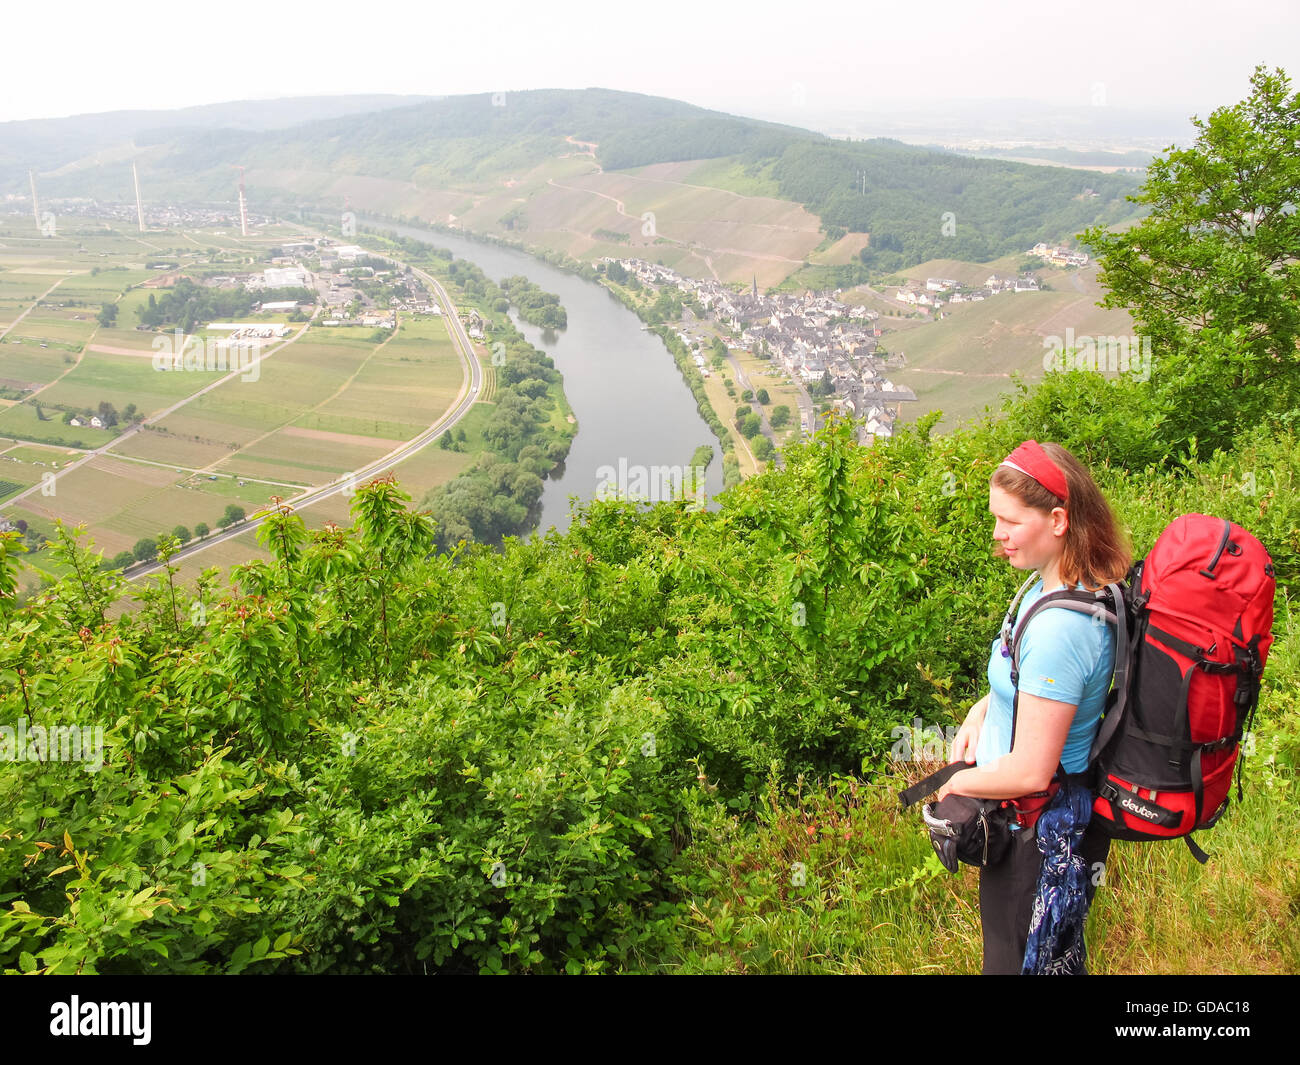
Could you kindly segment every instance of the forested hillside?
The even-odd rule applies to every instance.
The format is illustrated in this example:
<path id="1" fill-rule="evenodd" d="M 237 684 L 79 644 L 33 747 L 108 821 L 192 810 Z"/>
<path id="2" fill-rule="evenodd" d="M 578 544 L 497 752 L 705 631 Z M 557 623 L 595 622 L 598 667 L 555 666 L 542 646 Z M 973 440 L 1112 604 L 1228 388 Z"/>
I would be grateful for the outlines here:
<path id="1" fill-rule="evenodd" d="M 1065 168 L 1035 167 L 929 151 L 890 141 L 874 140 L 850 145 L 801 143 L 786 148 L 773 168 L 782 196 L 803 203 L 833 230 L 870 233 L 870 242 L 859 257 L 870 267 L 883 271 L 899 269 L 937 257 L 982 262 L 1030 247 L 1046 234 L 1071 233 L 1090 224 L 1108 225 L 1131 215 L 1132 209 L 1123 198 L 1137 186 L 1129 177 L 1083 174 Z M 1085 185 L 1096 195 L 1084 195 Z"/>
<path id="2" fill-rule="evenodd" d="M 885 139 L 844 142 L 808 132 L 761 126 L 748 120 L 720 118 L 668 118 L 640 128 L 624 130 L 601 142 L 598 156 L 609 169 L 691 159 L 738 155 L 747 172 L 776 179 L 781 197 L 803 204 L 820 218 L 832 236 L 850 232 L 870 233 L 871 241 L 860 257 L 865 264 L 884 272 L 936 258 L 986 261 L 1030 247 L 1048 233 L 1069 233 L 1090 224 L 1109 224 L 1132 215 L 1123 197 L 1137 186 L 1128 175 L 1083 174 L 1069 169 L 1030 166 L 915 147 Z"/>
<path id="3" fill-rule="evenodd" d="M 780 197 L 801 204 L 820 218 L 827 234 L 871 233 L 861 261 L 884 272 L 938 257 L 985 261 L 1027 248 L 1037 241 L 1061 239 L 1087 225 L 1113 223 L 1133 214 L 1123 197 L 1137 186 L 1134 178 L 982 159 L 881 140 L 845 142 L 806 130 L 713 112 L 677 101 L 603 89 L 530 91 L 453 97 L 369 114 L 323 119 L 284 130 L 209 129 L 150 133 L 148 157 L 140 163 L 146 187 L 173 197 L 218 201 L 230 198 L 233 162 L 253 171 L 258 201 L 282 209 L 302 207 L 292 175 L 359 175 L 395 180 L 410 188 L 461 190 L 486 195 L 547 161 L 574 153 L 575 141 L 596 144 L 596 159 L 607 171 L 673 161 L 735 157 L 749 172 L 776 181 Z M 130 168 L 117 165 L 74 169 L 41 180 L 47 195 L 85 195 L 125 201 L 132 197 Z M 348 204 L 366 209 L 363 191 Z"/>
<path id="4" fill-rule="evenodd" d="M 257 130 L 284 128 L 315 120 L 356 113 L 371 115 L 389 108 L 413 104 L 423 97 L 374 94 L 358 94 L 343 96 L 305 97 L 210 104 L 169 110 L 143 110 L 85 114 L 53 119 L 33 119 L 0 123 L 0 186 L 21 189 L 26 183 L 28 170 L 54 171 L 78 159 L 98 153 L 128 157 L 122 150 L 134 145 L 145 147 L 177 139 L 194 131 L 224 129 Z"/>

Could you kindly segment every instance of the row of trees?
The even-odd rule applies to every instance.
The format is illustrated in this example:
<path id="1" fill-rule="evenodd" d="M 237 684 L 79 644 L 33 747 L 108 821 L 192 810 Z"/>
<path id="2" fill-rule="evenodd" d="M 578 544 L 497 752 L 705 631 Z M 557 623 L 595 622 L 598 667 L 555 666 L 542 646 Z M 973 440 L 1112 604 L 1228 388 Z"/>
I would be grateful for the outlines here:
<path id="1" fill-rule="evenodd" d="M 468 439 L 465 429 L 461 427 L 453 431 L 444 432 L 439 438 L 439 447 L 443 450 L 465 451 Z"/>
<path id="2" fill-rule="evenodd" d="M 170 538 L 177 548 L 186 545 L 193 539 L 204 540 L 211 532 L 210 526 L 201 521 L 194 528 L 192 534 L 188 527 L 179 524 L 168 534 L 160 534 L 155 538 L 146 537 L 138 540 L 131 550 L 120 552 L 110 560 L 104 560 L 103 567 L 107 569 L 122 570 L 138 562 L 149 562 L 159 557 L 161 546 Z M 245 509 L 230 503 L 216 525 L 223 530 L 246 519 Z"/>
<path id="3" fill-rule="evenodd" d="M 316 302 L 316 294 L 304 288 L 281 288 L 252 291 L 241 285 L 231 288 L 221 288 L 198 285 L 187 277 L 180 277 L 172 288 L 149 294 L 147 304 L 139 307 L 137 312 L 141 325 L 156 328 L 171 324 L 189 334 L 208 322 L 247 316 L 256 303 L 293 300 L 310 303 Z"/>
<path id="4" fill-rule="evenodd" d="M 84 408 L 80 409 L 64 408 L 62 420 L 64 424 L 69 424 L 76 418 L 84 425 L 88 425 L 93 417 L 99 417 L 103 428 L 110 428 L 117 425 L 120 421 L 130 424 L 141 418 L 134 403 L 128 404 L 120 414 L 111 402 L 101 401 L 97 408 Z"/>
<path id="5" fill-rule="evenodd" d="M 490 411 L 479 433 L 487 451 L 451 482 L 430 492 L 424 500 L 436 523 L 435 540 L 440 551 L 452 551 L 460 541 L 498 545 L 505 536 L 520 534 L 534 524 L 545 477 L 568 453 L 570 439 L 548 426 L 561 380 L 552 360 L 529 344 L 504 314 L 502 288 L 497 287 L 471 262 L 451 259 L 443 269 L 449 282 L 465 297 L 476 300 L 492 320 L 486 340 L 504 359 L 495 365 L 496 386 Z M 462 451 L 469 442 L 463 426 L 454 434 L 444 434 L 439 446 Z M 519 298 L 532 299 L 542 290 L 521 286 L 519 277 L 504 281 Z M 543 306 L 557 308 L 558 298 L 540 293 L 554 302 Z"/>

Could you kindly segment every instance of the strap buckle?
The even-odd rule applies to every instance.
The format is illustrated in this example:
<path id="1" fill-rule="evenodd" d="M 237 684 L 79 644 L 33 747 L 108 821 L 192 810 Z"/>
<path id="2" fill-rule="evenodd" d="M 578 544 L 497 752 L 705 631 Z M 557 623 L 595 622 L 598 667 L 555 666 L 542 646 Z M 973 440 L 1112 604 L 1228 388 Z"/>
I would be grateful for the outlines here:
<path id="1" fill-rule="evenodd" d="M 937 819 L 930 814 L 932 804 L 927 803 L 922 808 L 922 817 L 927 828 L 932 832 L 951 838 L 956 836 L 957 832 L 948 819 Z"/>

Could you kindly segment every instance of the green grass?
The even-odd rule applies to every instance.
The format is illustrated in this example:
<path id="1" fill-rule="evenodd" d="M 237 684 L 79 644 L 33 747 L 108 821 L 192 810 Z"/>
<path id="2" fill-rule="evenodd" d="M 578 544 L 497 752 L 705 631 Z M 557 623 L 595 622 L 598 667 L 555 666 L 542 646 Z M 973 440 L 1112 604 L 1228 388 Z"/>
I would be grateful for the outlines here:
<path id="1" fill-rule="evenodd" d="M 32 441 L 86 448 L 95 448 L 112 439 L 115 435 L 112 431 L 92 428 L 88 426 L 76 427 L 64 424 L 59 413 L 48 406 L 43 407 L 49 421 L 38 420 L 34 406 L 28 403 L 22 403 L 0 411 L 0 433 Z"/>
<path id="2" fill-rule="evenodd" d="M 85 406 L 96 407 L 101 400 L 110 400 L 120 411 L 133 402 L 143 414 L 156 410 L 198 390 L 216 379 L 218 373 L 159 371 L 154 369 L 151 359 L 132 356 L 120 356 L 93 352 L 83 357 L 80 364 L 65 377 L 41 396 L 45 401 L 79 407 Z"/>
<path id="3" fill-rule="evenodd" d="M 952 876 L 934 858 L 918 814 L 898 812 L 897 790 L 905 781 L 886 777 L 871 783 L 836 777 L 828 784 L 808 781 L 781 794 L 771 783 L 759 800 L 756 820 L 705 818 L 692 826 L 695 844 L 681 855 L 677 881 L 688 892 L 690 919 L 668 933 L 673 947 L 646 965 L 656 971 L 690 973 L 979 973 L 982 955 L 977 870 L 964 865 Z M 1201 842 L 1213 855 L 1209 866 L 1198 866 L 1181 841 L 1143 844 L 1115 841 L 1088 921 L 1089 968 L 1094 974 L 1287 973 L 1300 966 L 1300 932 L 1293 920 L 1300 901 L 1300 846 L 1296 826 L 1295 774 L 1287 771 L 1253 768 L 1246 800 Z"/>
<path id="4" fill-rule="evenodd" d="M 65 356 L 75 361 L 76 356 L 64 350 L 52 348 L 41 349 L 36 342 L 16 343 L 12 334 L 0 348 L 0 378 L 8 381 L 21 382 L 27 386 L 47 384 L 69 369 L 70 363 L 65 361 Z"/>
<path id="5" fill-rule="evenodd" d="M 752 174 L 747 172 L 746 168 L 733 157 L 723 157 L 704 161 L 684 178 L 685 182 L 716 188 L 746 196 L 779 198 L 779 185 L 770 175 L 773 163 L 768 164 Z"/>

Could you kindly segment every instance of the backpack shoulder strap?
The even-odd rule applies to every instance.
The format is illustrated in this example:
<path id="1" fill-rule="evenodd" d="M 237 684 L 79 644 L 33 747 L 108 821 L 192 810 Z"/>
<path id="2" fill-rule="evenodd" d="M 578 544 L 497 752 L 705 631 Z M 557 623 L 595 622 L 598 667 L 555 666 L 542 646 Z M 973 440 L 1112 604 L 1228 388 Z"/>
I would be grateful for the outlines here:
<path id="1" fill-rule="evenodd" d="M 1102 722 L 1089 754 L 1089 763 L 1094 762 L 1113 737 L 1119 726 L 1127 705 L 1131 663 L 1131 653 L 1128 610 L 1124 599 L 1122 585 L 1111 583 L 1108 587 L 1112 593 L 1115 605 L 1114 616 L 1117 628 L 1113 678 L 1115 701 L 1104 715 Z"/>
<path id="2" fill-rule="evenodd" d="M 1110 624 L 1120 625 L 1115 604 L 1123 605 L 1122 593 L 1116 584 L 1110 584 L 1095 592 L 1072 589 L 1060 589 L 1042 596 L 1032 604 L 1017 624 L 1014 633 L 1007 648 L 1012 661 L 1012 684 L 1018 684 L 1020 647 L 1029 623 L 1041 610 L 1053 607 L 1062 607 L 1103 619 Z"/>
<path id="3" fill-rule="evenodd" d="M 1128 621 L 1122 583 L 1111 583 L 1094 592 L 1071 589 L 1060 589 L 1042 596 L 1034 602 L 1017 624 L 1008 649 L 1004 630 L 1004 650 L 1010 651 L 1013 692 L 1011 747 L 1014 747 L 1016 719 L 1018 709 L 1020 648 L 1029 621 L 1042 609 L 1060 607 L 1102 618 L 1117 628 L 1116 649 L 1112 674 L 1117 697 L 1114 705 L 1106 715 L 1089 755 L 1089 765 L 1117 730 L 1127 699 L 1128 675 L 1130 666 L 1128 648 Z"/>

